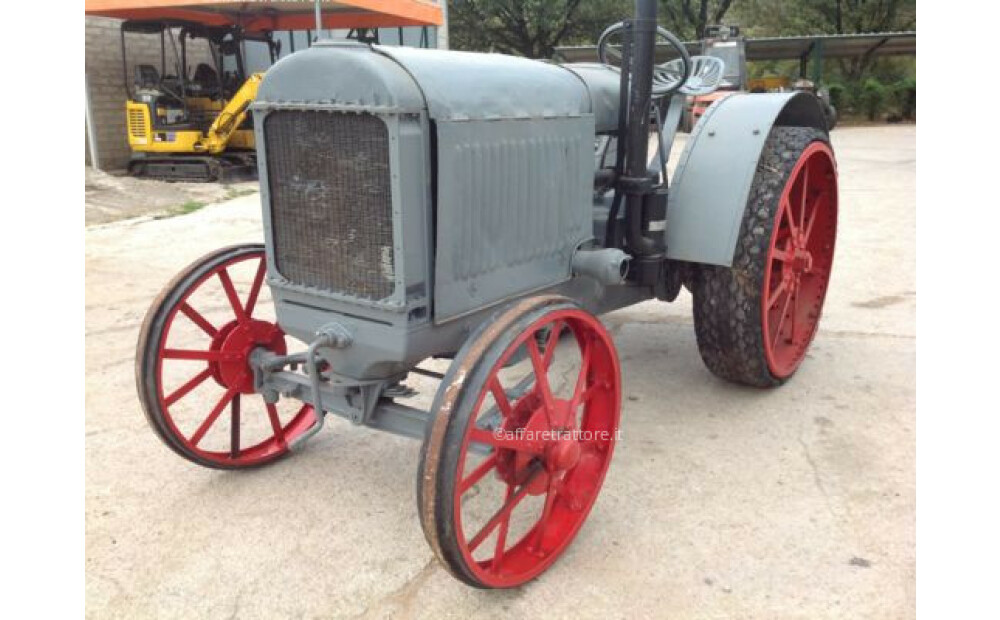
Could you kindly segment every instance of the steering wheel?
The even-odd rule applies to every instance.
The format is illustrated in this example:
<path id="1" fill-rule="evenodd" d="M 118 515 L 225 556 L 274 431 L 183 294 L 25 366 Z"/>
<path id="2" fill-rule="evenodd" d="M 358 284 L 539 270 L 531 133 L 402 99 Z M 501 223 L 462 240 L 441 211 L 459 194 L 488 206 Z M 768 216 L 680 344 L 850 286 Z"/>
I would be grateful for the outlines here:
<path id="1" fill-rule="evenodd" d="M 679 72 L 672 68 L 668 72 L 662 64 L 654 66 L 652 93 L 654 97 L 659 98 L 672 94 L 682 86 L 691 74 L 692 65 L 690 56 L 684 44 L 672 33 L 661 26 L 657 26 L 657 35 L 671 45 L 677 52 L 682 63 L 683 71 Z M 598 57 L 601 63 L 610 65 L 614 64 L 621 65 L 622 54 L 621 50 L 622 44 L 613 42 L 615 37 L 621 38 L 626 29 L 626 22 L 622 21 L 612 25 L 603 31 L 598 39 L 597 46 Z"/>

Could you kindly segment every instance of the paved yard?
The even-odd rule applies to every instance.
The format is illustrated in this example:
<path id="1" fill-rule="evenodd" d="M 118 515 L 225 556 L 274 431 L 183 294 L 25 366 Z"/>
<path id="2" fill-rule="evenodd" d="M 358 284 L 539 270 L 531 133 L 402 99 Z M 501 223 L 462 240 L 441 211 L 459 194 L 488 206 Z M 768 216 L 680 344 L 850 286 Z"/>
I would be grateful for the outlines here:
<path id="1" fill-rule="evenodd" d="M 803 370 L 783 388 L 765 392 L 733 387 L 713 378 L 698 358 L 686 293 L 672 305 L 651 302 L 606 316 L 622 357 L 624 384 L 623 436 L 601 496 L 574 545 L 544 577 L 516 591 L 484 592 L 462 586 L 437 565 L 416 520 L 415 481 L 419 444 L 333 420 L 303 453 L 256 472 L 228 473 L 201 469 L 175 456 L 148 429 L 135 396 L 133 358 L 138 328 L 149 303 L 164 283 L 191 260 L 221 245 L 261 239 L 258 195 L 244 196 L 185 215 L 150 221 L 123 221 L 86 231 L 86 584 L 88 616 L 97 618 L 472 617 L 568 616 L 706 618 L 910 618 L 915 614 L 915 126 L 837 129 L 833 136 L 840 163 L 841 211 L 837 258 L 822 328 Z"/>

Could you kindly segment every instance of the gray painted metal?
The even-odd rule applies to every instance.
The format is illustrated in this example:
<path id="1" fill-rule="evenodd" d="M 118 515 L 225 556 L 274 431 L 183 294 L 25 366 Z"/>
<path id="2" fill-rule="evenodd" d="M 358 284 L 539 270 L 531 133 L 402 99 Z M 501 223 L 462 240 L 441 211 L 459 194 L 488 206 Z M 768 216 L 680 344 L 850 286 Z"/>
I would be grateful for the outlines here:
<path id="1" fill-rule="evenodd" d="M 423 439 L 425 426 L 430 417 L 429 412 L 397 403 L 390 400 L 377 398 L 384 387 L 383 382 L 368 384 L 337 385 L 324 381 L 319 387 L 320 397 L 326 411 L 352 422 L 411 438 Z M 262 378 L 263 384 L 256 387 L 260 391 L 270 391 L 315 406 L 315 395 L 309 384 L 309 378 L 305 374 L 289 371 L 278 371 L 264 374 Z M 375 402 L 368 402 L 363 396 L 370 392 Z"/>
<path id="2" fill-rule="evenodd" d="M 317 347 L 317 352 L 346 382 L 385 380 L 402 375 L 424 358 L 456 352 L 469 332 L 492 315 L 498 305 L 538 292 L 560 292 L 597 314 L 651 297 L 650 288 L 606 285 L 586 275 L 572 277 L 572 254 L 592 237 L 591 191 L 594 168 L 595 117 L 606 123 L 617 123 L 617 72 L 597 67 L 569 68 L 505 56 L 375 47 L 354 43 L 324 42 L 280 60 L 265 76 L 254 105 L 268 263 L 268 283 L 273 291 L 278 321 L 288 334 L 310 343 L 321 326 L 336 320 L 355 337 L 350 348 Z M 262 127 L 273 110 L 299 110 L 310 114 L 345 111 L 377 115 L 388 127 L 396 291 L 391 298 L 375 303 L 289 281 L 275 270 L 266 142 Z M 692 136 L 674 178 L 666 232 L 670 258 L 728 265 L 760 149 L 772 123 L 823 126 L 822 110 L 812 96 L 798 93 L 777 95 L 733 95 L 712 107 Z M 436 205 L 431 190 L 436 180 Z"/>
<path id="3" fill-rule="evenodd" d="M 595 128 L 598 133 L 617 132 L 620 100 L 619 94 L 620 86 L 620 72 L 617 68 L 599 63 L 577 63 L 560 65 L 578 76 L 584 83 L 588 89 L 591 101 L 591 109 L 595 118 Z"/>
<path id="4" fill-rule="evenodd" d="M 543 63 L 499 56 L 379 48 L 351 42 L 324 42 L 280 60 L 266 73 L 254 105 L 268 269 L 279 324 L 290 335 L 308 344 L 321 326 L 335 320 L 355 337 L 350 348 L 317 347 L 317 352 L 346 383 L 396 378 L 427 357 L 456 352 L 472 329 L 489 318 L 499 305 L 536 292 L 557 292 L 571 297 L 593 312 L 609 311 L 651 297 L 650 288 L 603 285 L 589 277 L 570 277 L 571 254 L 581 242 L 590 239 L 590 189 L 592 184 L 594 124 L 587 87 L 570 71 Z M 377 115 L 388 127 L 395 271 L 400 280 L 392 297 L 377 303 L 288 281 L 275 268 L 266 139 L 263 130 L 268 114 L 276 110 L 298 110 L 308 114 L 345 111 Z M 434 221 L 473 227 L 478 241 L 462 250 L 436 248 Z M 432 142 L 438 147 L 437 212 L 432 197 Z M 436 294 L 435 264 L 451 266 L 440 293 Z M 425 84 L 414 77 L 432 69 L 442 71 Z M 501 230 L 488 228 L 491 217 L 504 221 Z M 490 110 L 491 118 L 473 118 L 472 111 Z M 467 302 L 469 285 L 479 290 L 474 302 Z M 442 100 L 424 101 L 429 92 L 441 94 Z M 561 93 L 561 102 L 552 101 L 553 88 Z"/>
<path id="5" fill-rule="evenodd" d="M 590 112 L 590 102 L 587 92 L 574 75 L 557 65 L 506 55 L 419 49 L 403 47 L 371 46 L 375 51 L 394 60 L 410 74 L 423 92 L 430 117 L 436 120 L 474 120 L 527 118 L 576 117 Z"/>
<path id="6" fill-rule="evenodd" d="M 282 58 L 266 73 L 259 87 L 253 110 L 265 110 L 281 105 L 313 109 L 319 104 L 342 110 L 361 110 L 373 112 L 422 112 L 425 108 L 422 94 L 413 80 L 401 66 L 384 56 L 372 53 L 371 46 L 353 41 L 338 41 L 322 40 L 306 50 Z"/>
<path id="7" fill-rule="evenodd" d="M 665 160 L 669 160 L 669 156 L 679 128 L 680 121 L 687 99 L 682 96 L 675 96 L 669 101 L 666 115 L 663 121 L 659 141 L 660 146 L 648 166 L 648 172 L 662 178 Z"/>
<path id="8" fill-rule="evenodd" d="M 826 130 L 825 120 L 819 101 L 812 94 L 800 93 L 734 94 L 718 101 L 710 107 L 694 129 L 680 158 L 672 181 L 666 227 L 667 254 L 670 259 L 724 266 L 731 266 L 744 211 L 762 148 L 773 125 L 810 126 Z"/>
<path id="9" fill-rule="evenodd" d="M 412 359 L 426 356 L 427 341 L 408 337 L 409 332 L 422 330 L 430 320 L 431 252 L 432 244 L 430 128 L 421 91 L 407 72 L 394 61 L 372 51 L 368 45 L 351 42 L 324 41 L 308 49 L 283 58 L 270 69 L 262 81 L 254 107 L 268 271 L 267 281 L 272 290 L 278 322 L 288 334 L 304 342 L 311 342 L 318 328 L 336 319 L 358 339 L 347 355 L 342 349 L 322 348 L 317 352 L 341 374 L 358 379 L 392 376 L 413 363 Z M 267 149 L 264 131 L 267 115 L 276 110 L 296 110 L 309 114 L 344 112 L 370 113 L 380 118 L 388 127 L 393 239 L 397 284 L 392 297 L 374 302 L 289 281 L 276 270 Z"/>
<path id="10" fill-rule="evenodd" d="M 438 122 L 438 189 L 434 305 L 434 320 L 439 323 L 526 292 L 554 284 L 569 278 L 573 251 L 591 236 L 590 190 L 594 171 L 592 115 L 578 117 L 557 119 Z"/>

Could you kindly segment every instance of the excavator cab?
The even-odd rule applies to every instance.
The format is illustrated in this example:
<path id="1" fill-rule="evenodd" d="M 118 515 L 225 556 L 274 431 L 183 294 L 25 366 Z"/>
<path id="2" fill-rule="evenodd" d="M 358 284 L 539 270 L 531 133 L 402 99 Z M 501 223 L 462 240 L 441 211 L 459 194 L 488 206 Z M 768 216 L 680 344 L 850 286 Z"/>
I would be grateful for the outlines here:
<path id="1" fill-rule="evenodd" d="M 176 20 L 124 21 L 121 28 L 121 43 L 128 99 L 126 104 L 128 140 L 132 154 L 129 164 L 129 174 L 167 180 L 208 181 L 252 178 L 256 173 L 252 116 L 246 112 L 255 95 L 262 74 L 248 73 L 243 51 L 250 46 L 263 46 L 264 54 L 257 54 L 273 64 L 280 52 L 280 45 L 267 33 L 246 33 L 234 26 L 216 27 Z"/>

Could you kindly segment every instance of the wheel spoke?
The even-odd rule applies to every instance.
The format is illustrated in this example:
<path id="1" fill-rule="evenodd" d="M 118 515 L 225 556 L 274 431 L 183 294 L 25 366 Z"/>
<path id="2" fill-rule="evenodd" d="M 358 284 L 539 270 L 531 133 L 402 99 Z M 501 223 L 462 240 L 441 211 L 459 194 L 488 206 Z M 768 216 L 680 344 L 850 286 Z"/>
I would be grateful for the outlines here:
<path id="1" fill-rule="evenodd" d="M 498 572 L 502 561 L 505 550 L 507 533 L 509 529 L 510 514 L 509 512 L 500 524 L 493 557 L 490 566 L 491 571 Z M 510 501 L 515 491 L 515 486 L 512 484 L 508 484 L 506 490 L 504 501 L 505 504 Z"/>
<path id="2" fill-rule="evenodd" d="M 553 424 L 551 417 L 554 407 L 554 401 L 547 375 L 547 369 L 542 360 L 537 343 L 534 338 L 529 338 L 527 344 L 536 380 L 535 384 L 541 395 L 545 409 L 546 418 L 550 426 Z"/>
<path id="3" fill-rule="evenodd" d="M 786 291 L 787 287 L 787 280 L 782 279 L 778 286 L 771 292 L 768 298 L 767 305 L 767 309 L 770 310 Z"/>
<path id="4" fill-rule="evenodd" d="M 782 200 L 780 208 L 780 213 L 779 217 L 783 218 L 787 225 L 793 236 L 797 235 L 798 231 L 793 215 L 792 207 L 787 197 Z M 780 225 L 779 221 L 776 225 Z"/>
<path id="5" fill-rule="evenodd" d="M 805 240 L 804 244 L 808 246 L 815 223 L 818 218 L 820 209 L 820 201 L 825 200 L 828 194 L 824 190 L 814 201 L 814 207 L 806 227 L 804 235 Z"/>
<path id="6" fill-rule="evenodd" d="M 559 338 L 564 325 L 563 321 L 555 321 L 551 327 L 549 336 L 546 342 L 546 346 L 543 356 L 544 367 L 547 369 L 550 367 Z"/>
<path id="7" fill-rule="evenodd" d="M 527 480 L 513 495 L 506 499 L 503 505 L 474 537 L 468 542 L 468 546 L 470 553 L 476 549 L 505 519 L 509 519 L 510 515 L 514 509 L 527 494 L 529 485 L 540 472 L 541 468 L 537 466 L 533 473 L 529 476 Z"/>
<path id="8" fill-rule="evenodd" d="M 787 296 L 786 294 L 785 302 L 783 306 L 776 330 L 772 337 L 772 348 L 776 347 L 781 337 L 782 330 L 788 311 L 789 305 L 793 296 L 793 292 L 791 290 Z"/>
<path id="9" fill-rule="evenodd" d="M 231 448 L 230 453 L 231 458 L 235 459 L 239 458 L 240 452 L 240 395 L 238 392 L 233 398 L 231 404 L 231 433 L 230 444 Z"/>
<path id="10" fill-rule="evenodd" d="M 584 391 L 579 400 L 578 406 L 589 401 L 598 390 L 604 388 L 604 386 L 600 384 L 603 382 L 597 382 L 589 387 Z"/>
<path id="11" fill-rule="evenodd" d="M 558 493 L 558 480 L 553 476 L 550 481 L 542 512 L 536 527 L 537 528 L 534 537 L 534 546 L 537 551 L 541 551 L 545 530 L 554 504 Z"/>
<path id="12" fill-rule="evenodd" d="M 803 180 L 802 182 L 800 202 L 800 216 L 799 220 L 800 225 L 805 226 L 806 218 L 806 210 L 809 186 L 809 172 L 810 164 L 808 160 L 802 166 L 801 172 Z"/>
<path id="13" fill-rule="evenodd" d="M 247 317 L 242 304 L 239 299 L 227 269 L 223 267 L 217 274 L 221 282 L 226 295 L 239 323 L 243 323 L 247 321 Z"/>
<path id="14" fill-rule="evenodd" d="M 190 441 L 193 446 L 197 446 L 225 408 L 238 392 L 238 386 L 229 387 L 201 425 L 191 437 Z"/>
<path id="15" fill-rule="evenodd" d="M 490 379 L 489 388 L 494 398 L 495 402 L 503 417 L 510 418 L 512 415 L 512 407 L 506 393 L 497 376 L 495 375 Z"/>
<path id="16" fill-rule="evenodd" d="M 517 433 L 513 431 L 499 436 L 492 431 L 477 427 L 471 430 L 469 434 L 469 441 L 489 445 L 498 449 L 506 449 L 533 455 L 541 455 L 544 451 L 544 447 L 535 443 L 519 437 Z"/>
<path id="17" fill-rule="evenodd" d="M 785 250 L 776 247 L 772 253 L 772 258 L 777 260 L 781 262 L 788 262 L 792 260 L 792 255 Z"/>
<path id="18" fill-rule="evenodd" d="M 469 489 L 474 486 L 488 473 L 497 465 L 497 453 L 493 452 L 469 474 L 466 478 L 462 480 L 459 486 L 459 495 L 463 494 Z"/>
<path id="19" fill-rule="evenodd" d="M 257 271 L 253 281 L 252 285 L 245 308 L 245 314 L 248 318 L 251 317 L 263 282 L 266 271 L 266 262 L 264 257 L 261 257 Z"/>
<path id="20" fill-rule="evenodd" d="M 790 293 L 789 295 L 791 299 L 790 316 L 790 327 L 789 342 L 794 344 L 798 322 L 797 317 L 798 312 L 797 312 L 800 299 L 799 292 L 799 287 L 795 287 Z"/>
<path id="21" fill-rule="evenodd" d="M 193 360 L 210 361 L 221 361 L 221 353 L 217 351 L 203 350 L 164 349 L 162 355 L 163 359 Z"/>
<path id="22" fill-rule="evenodd" d="M 207 379 L 211 374 L 211 368 L 207 367 L 204 370 L 178 388 L 172 393 L 164 399 L 164 403 L 168 407 L 172 405 L 189 393 Z"/>
<path id="23" fill-rule="evenodd" d="M 180 311 L 200 328 L 210 337 L 214 338 L 218 333 L 216 328 L 206 319 L 192 307 L 187 302 L 183 302 L 179 307 Z"/>
<path id="24" fill-rule="evenodd" d="M 582 355 L 580 372 L 579 372 L 570 405 L 570 411 L 574 413 L 576 408 L 580 405 L 582 397 L 586 388 L 593 345 L 593 342 L 588 339 L 585 342 Z"/>
<path id="25" fill-rule="evenodd" d="M 265 401 L 266 408 L 269 420 L 275 437 L 280 445 L 284 445 L 285 443 L 284 433 L 278 414 L 276 406 L 272 403 L 268 403 Z"/>

